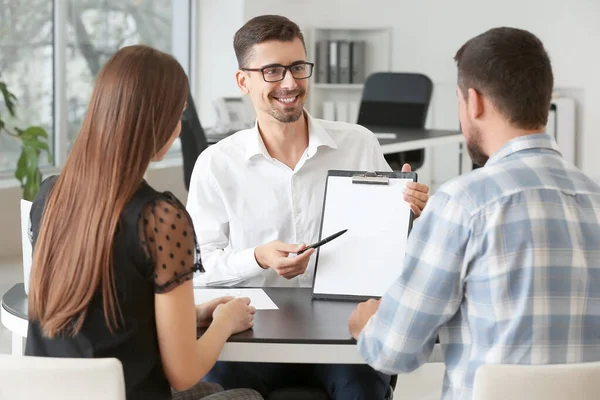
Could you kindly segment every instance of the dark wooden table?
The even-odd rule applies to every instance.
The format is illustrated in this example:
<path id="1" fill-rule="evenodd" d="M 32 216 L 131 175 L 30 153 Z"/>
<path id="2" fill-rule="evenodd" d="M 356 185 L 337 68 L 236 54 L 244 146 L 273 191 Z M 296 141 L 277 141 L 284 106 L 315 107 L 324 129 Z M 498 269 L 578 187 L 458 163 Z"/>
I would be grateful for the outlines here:
<path id="1" fill-rule="evenodd" d="M 306 363 L 365 363 L 357 352 L 356 343 L 348 331 L 348 318 L 358 303 L 351 302 L 312 300 L 312 288 L 263 288 L 279 308 L 278 310 L 258 310 L 255 316 L 254 329 L 231 336 L 220 357 L 222 361 L 281 362 Z M 204 330 L 199 330 L 200 336 Z"/>
<path id="2" fill-rule="evenodd" d="M 266 292 L 280 309 L 276 310 L 258 310 L 256 314 L 254 328 L 232 336 L 221 353 L 220 360 L 229 361 L 300 363 L 330 363 L 359 364 L 364 362 L 357 350 L 356 342 L 348 332 L 348 318 L 358 303 L 341 301 L 312 300 L 312 288 L 264 288 Z M 13 354 L 23 354 L 23 339 L 27 334 L 27 297 L 24 291 L 24 286 L 20 282 L 2 296 L 2 322 L 13 334 Z M 430 361 L 442 361 L 441 354 L 437 345 Z M 204 333 L 200 328 L 198 335 Z"/>

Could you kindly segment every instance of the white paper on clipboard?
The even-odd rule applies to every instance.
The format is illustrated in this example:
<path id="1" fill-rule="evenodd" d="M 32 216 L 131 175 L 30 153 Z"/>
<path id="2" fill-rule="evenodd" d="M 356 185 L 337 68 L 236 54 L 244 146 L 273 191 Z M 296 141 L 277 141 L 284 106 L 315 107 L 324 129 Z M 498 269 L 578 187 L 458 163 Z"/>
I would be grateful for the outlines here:
<path id="1" fill-rule="evenodd" d="M 383 295 L 387 289 L 398 276 L 403 264 L 409 230 L 412 222 L 410 206 L 403 198 L 403 193 L 407 183 L 415 179 L 390 177 L 388 184 L 354 184 L 351 176 L 332 176 L 330 171 L 327 183 L 323 214 L 321 237 L 325 237 L 343 229 L 349 229 L 345 234 L 320 248 L 317 261 L 313 291 L 313 298 L 327 298 L 378 297 Z"/>

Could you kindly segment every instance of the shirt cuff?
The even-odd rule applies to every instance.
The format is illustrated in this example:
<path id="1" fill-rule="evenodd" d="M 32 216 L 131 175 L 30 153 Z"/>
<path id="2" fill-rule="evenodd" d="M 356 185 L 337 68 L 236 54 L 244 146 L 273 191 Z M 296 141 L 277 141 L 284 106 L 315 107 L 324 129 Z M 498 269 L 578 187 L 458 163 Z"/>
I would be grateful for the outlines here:
<path id="1" fill-rule="evenodd" d="M 246 278 L 251 278 L 260 275 L 263 270 L 257 262 L 255 256 L 255 248 L 249 248 L 238 252 L 231 257 L 231 264 L 241 277 Z"/>
<path id="2" fill-rule="evenodd" d="M 360 334 L 357 341 L 357 345 L 359 352 L 363 358 L 368 363 L 373 362 L 371 351 L 372 351 L 372 344 L 371 342 L 373 330 L 374 329 L 373 324 L 374 317 L 372 316 L 367 322 Z"/>

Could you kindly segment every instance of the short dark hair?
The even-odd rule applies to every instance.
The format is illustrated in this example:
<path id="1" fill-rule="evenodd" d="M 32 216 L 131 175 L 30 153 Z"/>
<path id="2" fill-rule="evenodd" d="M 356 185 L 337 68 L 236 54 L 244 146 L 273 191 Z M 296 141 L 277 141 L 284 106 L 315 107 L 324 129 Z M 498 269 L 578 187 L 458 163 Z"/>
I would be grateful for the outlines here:
<path id="1" fill-rule="evenodd" d="M 469 88 L 473 88 L 483 95 L 487 96 L 515 127 L 522 129 L 535 129 L 546 126 L 547 122 L 553 88 L 553 76 L 550 59 L 541 41 L 533 34 L 527 31 L 515 28 L 501 27 L 489 30 L 469 40 L 459 49 L 454 58 L 458 68 L 458 85 L 466 97 Z"/>
<path id="2" fill-rule="evenodd" d="M 237 59 L 239 68 L 248 67 L 247 63 L 252 55 L 252 50 L 253 46 L 270 40 L 285 41 L 292 41 L 296 38 L 300 39 L 306 51 L 306 47 L 303 35 L 298 25 L 292 21 L 285 17 L 277 15 L 263 15 L 252 18 L 237 31 L 234 37 L 234 49 Z"/>

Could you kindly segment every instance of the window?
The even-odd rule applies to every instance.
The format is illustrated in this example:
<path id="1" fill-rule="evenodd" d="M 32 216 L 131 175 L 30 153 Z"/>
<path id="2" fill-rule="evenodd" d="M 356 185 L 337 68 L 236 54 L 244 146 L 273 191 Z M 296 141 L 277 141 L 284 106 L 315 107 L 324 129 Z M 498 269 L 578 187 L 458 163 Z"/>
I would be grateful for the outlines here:
<path id="1" fill-rule="evenodd" d="M 55 166 L 61 167 L 76 137 L 86 111 L 95 76 L 109 57 L 121 47 L 134 44 L 145 44 L 173 54 L 180 62 L 189 75 L 190 68 L 191 30 L 191 0 L 53 0 L 0 0 L 0 75 L 17 97 L 18 124 L 22 126 L 41 125 L 47 130 L 51 138 Z M 0 172 L 9 172 L 14 169 L 20 152 L 19 143 L 4 135 L 0 135 Z M 180 156 L 179 142 L 171 150 L 172 156 Z M 4 105 L 0 99 L 0 111 Z"/>
<path id="2" fill-rule="evenodd" d="M 16 121 L 9 119 L 2 96 L 0 96 L 0 111 L 10 127 L 24 127 L 32 125 L 40 125 L 49 133 L 51 149 L 54 117 L 52 105 L 53 91 L 53 1 L 41 0 L 18 1 L 8 0 L 0 0 L 0 78 L 6 82 L 10 91 L 14 93 L 18 100 Z M 0 171 L 9 171 L 15 169 L 20 153 L 19 142 L 3 133 L 0 133 Z"/>

